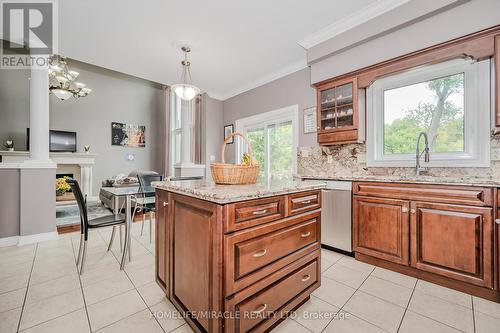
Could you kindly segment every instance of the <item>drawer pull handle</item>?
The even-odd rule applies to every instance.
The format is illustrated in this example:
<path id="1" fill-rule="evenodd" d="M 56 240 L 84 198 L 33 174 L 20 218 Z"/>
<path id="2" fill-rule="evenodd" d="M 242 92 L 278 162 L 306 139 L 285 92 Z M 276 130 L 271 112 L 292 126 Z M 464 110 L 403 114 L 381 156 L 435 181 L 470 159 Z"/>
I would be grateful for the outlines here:
<path id="1" fill-rule="evenodd" d="M 308 281 L 311 277 L 310 275 L 306 275 L 302 277 L 302 282 L 304 282 Z"/>
<path id="2" fill-rule="evenodd" d="M 308 204 L 312 202 L 312 200 L 305 200 L 300 202 L 302 204 Z"/>
<path id="3" fill-rule="evenodd" d="M 311 235 L 311 232 L 310 231 L 302 234 L 301 233 L 301 237 L 304 238 L 305 238 Z"/>
<path id="4" fill-rule="evenodd" d="M 264 249 L 264 250 L 253 254 L 253 257 L 262 257 L 266 255 L 267 253 L 267 249 Z"/>
<path id="5" fill-rule="evenodd" d="M 259 308 L 256 310 L 252 311 L 253 314 L 259 314 L 263 312 L 267 309 L 267 303 L 265 303 L 261 305 L 260 308 Z"/>
<path id="6" fill-rule="evenodd" d="M 267 209 L 261 209 L 263 210 L 255 211 L 251 214 L 256 215 L 261 215 L 266 213 L 267 211 Z"/>
<path id="7" fill-rule="evenodd" d="M 500 224 L 500 219 L 496 219 L 495 222 L 496 224 Z"/>
<path id="8" fill-rule="evenodd" d="M 401 209 L 402 213 L 408 213 L 408 211 L 409 211 L 407 207 L 402 207 L 402 211 Z"/>

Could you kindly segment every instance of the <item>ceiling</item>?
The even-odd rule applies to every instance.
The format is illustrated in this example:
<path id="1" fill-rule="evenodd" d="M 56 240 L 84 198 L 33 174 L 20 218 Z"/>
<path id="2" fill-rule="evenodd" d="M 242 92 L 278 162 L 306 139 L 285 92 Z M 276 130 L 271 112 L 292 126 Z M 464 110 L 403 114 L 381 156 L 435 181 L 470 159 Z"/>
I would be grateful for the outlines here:
<path id="1" fill-rule="evenodd" d="M 182 54 L 175 44 L 186 42 L 193 48 L 190 55 L 193 83 L 213 97 L 223 100 L 300 69 L 306 67 L 306 51 L 298 42 L 308 41 L 307 46 L 314 45 L 313 41 L 321 42 L 327 28 L 333 31 L 336 24 L 343 27 L 356 24 L 356 18 L 368 19 L 366 13 L 373 15 L 384 9 L 383 4 L 405 2 L 400 0 L 317 0 L 313 1 L 293 0 L 255 0 L 251 1 L 219 0 L 195 0 L 187 1 L 147 0 L 136 1 L 112 0 L 59 0 L 59 53 L 68 57 L 164 84 L 174 84 L 180 79 Z M 319 39 L 314 34 L 320 33 Z"/>

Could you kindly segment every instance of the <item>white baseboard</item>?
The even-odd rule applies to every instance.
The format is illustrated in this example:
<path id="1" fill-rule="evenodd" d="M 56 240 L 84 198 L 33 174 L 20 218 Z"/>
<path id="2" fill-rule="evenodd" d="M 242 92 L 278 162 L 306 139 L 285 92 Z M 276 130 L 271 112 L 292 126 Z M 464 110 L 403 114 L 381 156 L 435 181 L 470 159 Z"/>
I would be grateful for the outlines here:
<path id="1" fill-rule="evenodd" d="M 22 236 L 19 236 L 19 240 L 17 245 L 19 246 L 36 243 L 46 241 L 59 239 L 59 236 L 56 230 L 53 232 L 44 233 L 38 234 Z"/>
<path id="2" fill-rule="evenodd" d="M 19 236 L 11 236 L 13 237 L 8 237 L 0 238 L 0 247 L 4 247 L 17 245 L 19 240 Z"/>

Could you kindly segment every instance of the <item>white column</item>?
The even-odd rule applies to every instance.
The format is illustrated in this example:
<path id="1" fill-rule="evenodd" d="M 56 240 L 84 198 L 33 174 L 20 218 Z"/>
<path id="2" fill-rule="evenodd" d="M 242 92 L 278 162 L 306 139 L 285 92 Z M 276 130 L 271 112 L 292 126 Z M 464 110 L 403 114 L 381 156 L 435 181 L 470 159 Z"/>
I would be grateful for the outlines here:
<path id="1" fill-rule="evenodd" d="M 80 164 L 81 175 L 80 182 L 82 192 L 84 196 L 87 195 L 89 199 L 90 198 L 92 197 L 92 165 L 88 164 Z"/>
<path id="2" fill-rule="evenodd" d="M 39 163 L 50 162 L 49 153 L 49 80 L 47 66 L 38 66 L 34 65 L 31 67 L 30 88 L 30 134 L 30 148 L 30 162 L 37 162 Z"/>

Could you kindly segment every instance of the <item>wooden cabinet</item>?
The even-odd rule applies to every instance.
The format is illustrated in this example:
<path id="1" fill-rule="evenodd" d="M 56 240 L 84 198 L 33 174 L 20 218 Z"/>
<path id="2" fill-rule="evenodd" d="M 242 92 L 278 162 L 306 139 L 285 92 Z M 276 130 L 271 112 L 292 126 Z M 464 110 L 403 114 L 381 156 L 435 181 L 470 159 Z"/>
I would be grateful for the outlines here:
<path id="1" fill-rule="evenodd" d="M 374 198 L 355 196 L 353 203 L 353 233 L 354 251 L 400 264 L 404 265 L 408 265 L 409 259 L 409 201 L 380 198 Z"/>
<path id="2" fill-rule="evenodd" d="M 320 213 L 316 211 L 311 213 L 289 218 L 273 223 L 229 234 L 224 236 L 225 244 L 225 261 L 226 265 L 225 276 L 225 289 L 227 297 L 268 275 L 285 267 L 311 251 L 320 248 Z"/>
<path id="3" fill-rule="evenodd" d="M 298 304 L 308 297 L 309 293 L 319 286 L 320 276 L 320 249 L 300 259 L 269 277 L 254 284 L 250 289 L 246 289 L 236 294 L 231 298 L 226 301 L 226 309 L 231 313 L 241 313 L 242 315 L 234 320 L 226 320 L 226 332 L 262 332 L 266 331 L 275 323 L 286 315 L 286 312 L 291 310 Z"/>
<path id="4" fill-rule="evenodd" d="M 500 301 L 500 294 L 492 289 L 499 286 L 494 279 L 500 272 L 495 272 L 495 267 L 500 267 L 499 259 L 494 260 L 495 252 L 494 240 L 499 239 L 500 234 L 495 235 L 494 214 L 495 203 L 500 199 L 495 198 L 497 191 L 487 187 L 367 182 L 354 182 L 353 187 L 353 245 L 357 259 L 375 264 L 466 292 Z"/>
<path id="5" fill-rule="evenodd" d="M 287 215 L 293 215 L 313 210 L 320 208 L 321 198 L 321 192 L 317 191 L 307 192 L 299 193 L 288 195 L 288 201 L 287 210 L 288 208 Z"/>
<path id="6" fill-rule="evenodd" d="M 185 315 L 186 320 L 195 332 L 264 332 L 283 319 L 282 315 L 303 303 L 320 284 L 320 224 L 321 208 L 320 191 L 308 191 L 222 205 L 171 192 L 157 190 L 156 274 L 158 283 L 166 290 L 166 295 L 178 310 Z"/>
<path id="7" fill-rule="evenodd" d="M 170 193 L 168 222 L 170 235 L 169 241 L 170 245 L 170 300 L 179 309 L 201 315 L 195 320 L 206 332 L 218 332 L 222 330 L 222 319 L 209 320 L 208 316 L 202 314 L 211 312 L 216 313 L 222 311 L 222 272 L 220 268 L 222 264 L 222 227 L 221 222 L 222 210 L 221 206 L 205 201 L 173 193 Z"/>
<path id="8" fill-rule="evenodd" d="M 156 200 L 155 233 L 155 243 L 156 279 L 161 288 L 168 294 L 168 281 L 169 253 L 167 217 L 168 215 L 168 193 L 164 191 L 160 191 L 156 193 Z"/>
<path id="9" fill-rule="evenodd" d="M 493 251 L 492 242 L 492 208 L 460 206 L 456 205 L 438 204 L 419 202 L 411 202 L 411 265 L 418 269 L 445 276 L 454 279 L 489 288 L 493 287 L 492 268 L 492 255 Z"/>
<path id="10" fill-rule="evenodd" d="M 317 138 L 319 144 L 326 145 L 358 142 L 359 132 L 359 110 L 357 80 L 356 77 L 344 80 L 328 83 L 317 87 Z"/>
<path id="11" fill-rule="evenodd" d="M 227 205 L 227 213 L 225 231 L 227 232 L 241 230 L 252 226 L 256 226 L 283 218 L 285 215 L 285 201 L 283 196 L 266 198 L 234 203 Z"/>

